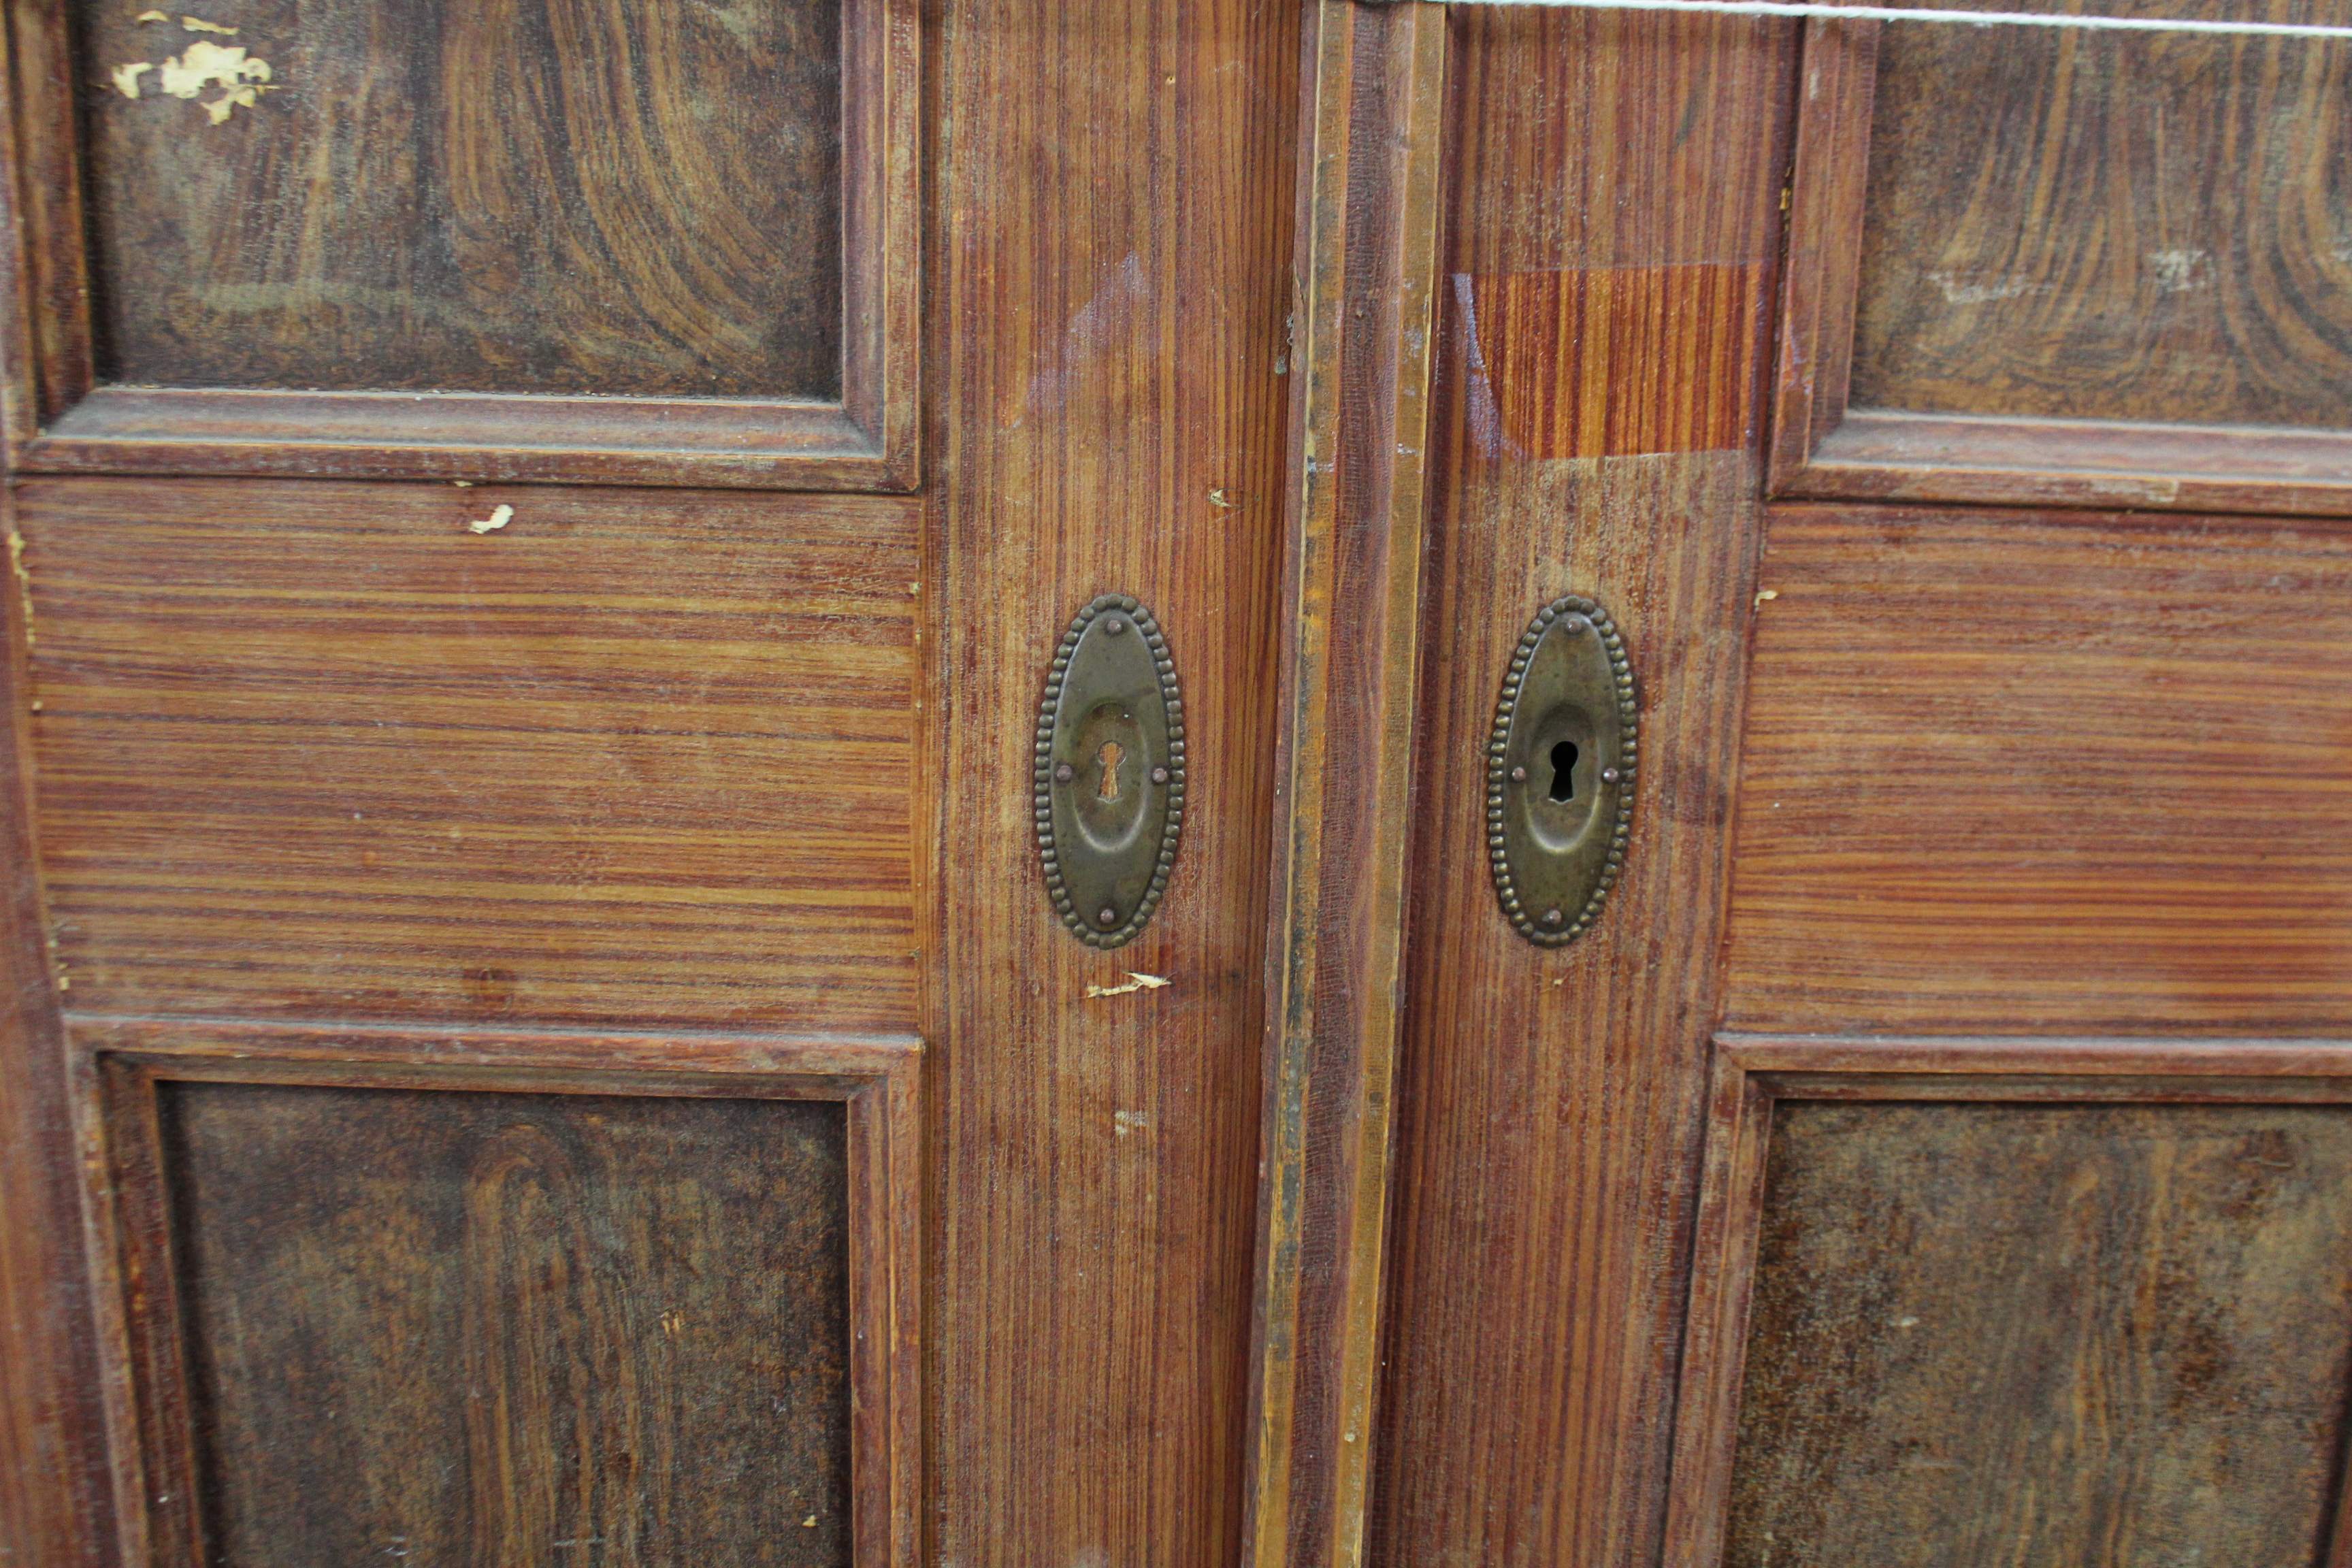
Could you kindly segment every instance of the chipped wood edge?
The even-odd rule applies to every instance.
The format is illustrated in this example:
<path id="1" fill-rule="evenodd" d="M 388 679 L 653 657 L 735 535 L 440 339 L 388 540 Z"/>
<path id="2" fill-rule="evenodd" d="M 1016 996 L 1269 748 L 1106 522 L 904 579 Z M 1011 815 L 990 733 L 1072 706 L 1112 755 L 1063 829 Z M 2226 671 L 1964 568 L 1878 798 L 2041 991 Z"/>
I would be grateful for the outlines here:
<path id="1" fill-rule="evenodd" d="M 1420 4 L 1365 11 L 1348 0 L 1317 0 L 1305 19 L 1297 309 L 1286 530 L 1277 788 L 1290 827 L 1278 841 L 1269 910 L 1267 1065 L 1244 1561 L 1255 1568 L 1352 1568 L 1362 1560 L 1376 1412 L 1412 782 L 1412 754 L 1426 533 L 1425 468 L 1447 33 L 1444 7 Z M 1343 399 L 1371 385 L 1360 468 L 1346 463 Z M 1336 1258 L 1340 1279 L 1326 1307 L 1309 1304 L 1301 1270 L 1308 1253 Z M 1368 769 L 1334 752 L 1334 721 L 1372 737 Z M 1332 995 L 1353 997 L 1353 1012 L 1328 1010 Z M 1370 324 L 1350 331 L 1350 300 Z"/>

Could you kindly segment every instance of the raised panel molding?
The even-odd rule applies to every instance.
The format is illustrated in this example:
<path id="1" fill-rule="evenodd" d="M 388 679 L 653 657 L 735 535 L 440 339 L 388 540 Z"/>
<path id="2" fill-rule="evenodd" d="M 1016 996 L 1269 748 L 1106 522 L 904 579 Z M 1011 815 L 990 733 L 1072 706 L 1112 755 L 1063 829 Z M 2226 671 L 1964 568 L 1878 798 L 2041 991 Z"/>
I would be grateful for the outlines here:
<path id="1" fill-rule="evenodd" d="M 1926 1567 L 1997 1553 L 2070 1568 L 2146 1562 L 2338 1562 L 2350 1545 L 2344 1509 L 2347 1414 L 2352 1407 L 2352 1276 L 2340 1244 L 2352 1207 L 2352 1045 L 2339 1040 L 1969 1038 L 1726 1035 L 1717 1037 L 1689 1321 L 1683 1358 L 1666 1561 L 1692 1568 L 1864 1561 Z"/>
<path id="2" fill-rule="evenodd" d="M 15 469 L 902 490 L 917 480 L 920 301 L 918 0 L 764 0 L 766 12 L 725 18 L 683 5 L 541 0 L 502 10 L 432 7 L 404 23 L 395 7 L 248 2 L 225 22 L 69 4 L 14 5 L 8 15 L 14 116 L 6 129 L 5 437 Z"/>
<path id="3" fill-rule="evenodd" d="M 2345 51 L 2337 40 L 2128 38 L 2051 34 L 1987 42 L 1971 30 L 1819 19 L 1808 24 L 1790 198 L 1769 481 L 1775 496 L 2340 515 L 2352 510 L 2352 328 L 2345 254 L 2324 238 L 2343 224 Z M 2221 145 L 2249 163 L 2242 178 L 2210 180 L 2199 161 Z"/>
<path id="4" fill-rule="evenodd" d="M 83 1014 L 70 1023 L 125 1559 L 142 1563 L 271 1568 L 356 1554 L 534 1562 L 568 1544 L 604 1561 L 739 1560 L 806 1568 L 913 1568 L 917 1549 L 919 1044 L 909 1038 L 468 1031 L 125 1019 Z"/>

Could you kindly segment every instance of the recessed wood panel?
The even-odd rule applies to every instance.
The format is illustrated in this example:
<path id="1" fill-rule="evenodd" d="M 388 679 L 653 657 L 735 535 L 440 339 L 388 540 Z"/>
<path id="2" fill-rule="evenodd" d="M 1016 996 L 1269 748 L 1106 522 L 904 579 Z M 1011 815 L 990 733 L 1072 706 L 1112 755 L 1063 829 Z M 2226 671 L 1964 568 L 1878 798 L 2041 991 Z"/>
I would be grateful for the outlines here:
<path id="1" fill-rule="evenodd" d="M 1808 25 L 1778 374 L 1771 484 L 1782 495 L 2338 514 L 2352 509 L 2352 169 L 2342 108 L 2352 54 L 2343 41 L 1832 21 Z M 2214 19 L 2341 21 L 2350 15 L 2333 1 L 2311 5 L 2158 5 L 2151 13 Z"/>
<path id="2" fill-rule="evenodd" d="M 2126 35 L 2013 27 L 1996 37 L 1968 26 L 1896 24 L 1880 37 L 1854 322 L 1851 399 L 1855 407 L 2225 426 L 2352 426 L 2352 41 Z M 2290 19 L 2288 7 L 2196 3 L 2137 6 L 2134 14 Z M 2326 4 L 2293 7 L 2293 20 L 2344 22 L 2352 12 Z"/>
<path id="3" fill-rule="evenodd" d="M 2352 1335 L 2352 1110 L 2340 1105 L 2063 1105 L 1781 1102 L 1771 1127 L 1724 1563 L 1727 1568 L 1956 1568 L 2011 1561 L 2070 1568 L 2153 1568 L 2184 1563 L 2297 1564 L 2318 1561 L 2337 1488 Z"/>
<path id="4" fill-rule="evenodd" d="M 241 1568 L 304 1568 L 338 1560 L 845 1564 L 851 1561 L 848 1227 L 844 1107 L 837 1102 L 478 1092 L 198 1082 L 159 1085 L 161 1156 L 184 1331 L 206 1561 Z"/>
<path id="5" fill-rule="evenodd" d="M 20 470 L 730 486 L 903 491 L 917 482 L 921 252 L 918 0 L 511 0 L 445 5 L 237 0 L 218 16 L 74 3 L 16 13 L 8 60 L 14 114 L 5 153 L 13 210 L 0 306 L 13 322 L 0 403 L 11 464 Z"/>
<path id="6" fill-rule="evenodd" d="M 195 20 L 81 0 L 77 5 L 99 380 L 140 385 L 434 390 L 837 400 L 842 353 L 841 0 L 741 0 L 720 6 L 677 0 L 226 0 Z"/>
<path id="7" fill-rule="evenodd" d="M 93 479 L 35 482 L 19 492 L 34 616 L 42 847 L 60 963 L 73 1005 L 115 1011 L 905 1028 L 915 1009 L 910 870 L 916 520 L 907 503 L 669 493 Z"/>
<path id="8" fill-rule="evenodd" d="M 2336 1026 L 2352 1014 L 2352 540 L 2334 527 L 2252 521 L 1785 508 L 1774 511 L 1763 571 L 1734 852 L 1727 1012 L 1735 1026 L 1852 1031 L 1912 1027 L 2009 1033 L 2045 1028 L 2248 1031 Z"/>

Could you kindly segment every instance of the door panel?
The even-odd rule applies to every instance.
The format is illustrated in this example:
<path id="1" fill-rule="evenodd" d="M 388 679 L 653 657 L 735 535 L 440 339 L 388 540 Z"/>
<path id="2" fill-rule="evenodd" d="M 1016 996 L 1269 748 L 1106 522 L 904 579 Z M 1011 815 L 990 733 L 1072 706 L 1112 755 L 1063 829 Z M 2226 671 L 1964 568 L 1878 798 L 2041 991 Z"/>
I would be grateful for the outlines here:
<path id="1" fill-rule="evenodd" d="M 406 6 L 237 0 L 218 18 L 55 0 L 10 11 L 15 245 L 7 432 L 18 469 L 538 480 L 898 490 L 912 486 L 918 434 L 920 59 L 916 0 L 768 0 L 735 5 L 578 3 Z"/>
<path id="2" fill-rule="evenodd" d="M 37 481 L 20 489 L 18 517 L 35 622 L 34 727 L 45 813 L 43 856 L 68 1000 L 90 1011 L 599 1021 L 652 1017 L 686 1024 L 908 1031 L 917 1021 L 910 862 L 919 510 L 903 500 L 754 501 L 723 492 L 614 491 L 73 479 Z"/>
<path id="3" fill-rule="evenodd" d="M 111 1179 L 93 1188 L 93 1213 L 116 1235 L 124 1318 L 119 1433 L 143 1451 L 144 1495 L 125 1496 L 123 1516 L 133 1561 L 295 1563 L 333 1556 L 664 1562 L 675 1552 L 777 1563 L 911 1561 L 915 1472 L 915 1047 L 909 1043 L 530 1035 L 151 1022 L 78 1030 L 102 1104 Z"/>
<path id="4" fill-rule="evenodd" d="M 2261 519 L 2165 519 L 2114 514 L 1790 507 L 1774 509 L 1758 616 L 1726 979 L 1726 1019 L 1739 1029 L 2259 1032 L 2341 1026 L 2352 966 L 2344 814 L 2352 807 L 2352 720 L 2340 679 L 2352 648 L 2352 544 L 2336 527 Z"/>

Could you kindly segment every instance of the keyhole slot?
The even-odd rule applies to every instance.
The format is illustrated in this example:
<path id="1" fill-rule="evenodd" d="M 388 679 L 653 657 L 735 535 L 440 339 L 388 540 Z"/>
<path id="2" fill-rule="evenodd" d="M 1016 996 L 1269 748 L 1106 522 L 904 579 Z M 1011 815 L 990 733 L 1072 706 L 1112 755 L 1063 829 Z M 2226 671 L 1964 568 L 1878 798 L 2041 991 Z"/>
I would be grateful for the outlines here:
<path id="1" fill-rule="evenodd" d="M 1569 803 L 1575 799 L 1573 772 L 1579 758 L 1579 749 L 1574 742 L 1563 741 L 1551 747 L 1550 759 L 1553 773 L 1548 795 L 1549 800 L 1555 803 Z"/>
<path id="2" fill-rule="evenodd" d="M 1103 802 L 1115 802 L 1120 798 L 1118 766 L 1125 753 L 1116 742 L 1106 742 L 1099 750 L 1097 760 L 1100 775 L 1097 795 Z"/>

